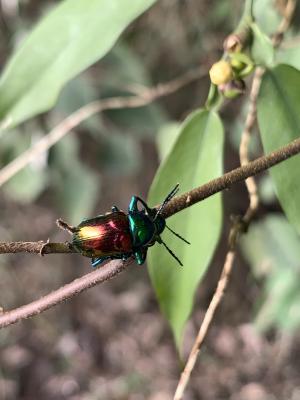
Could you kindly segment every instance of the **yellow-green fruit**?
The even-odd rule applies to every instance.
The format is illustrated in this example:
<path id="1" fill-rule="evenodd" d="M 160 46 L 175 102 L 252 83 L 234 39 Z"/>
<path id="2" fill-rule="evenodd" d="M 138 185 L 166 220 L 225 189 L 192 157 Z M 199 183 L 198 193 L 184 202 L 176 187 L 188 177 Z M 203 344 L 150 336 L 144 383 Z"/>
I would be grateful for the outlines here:
<path id="1" fill-rule="evenodd" d="M 226 83 L 232 80 L 233 76 L 232 68 L 231 67 L 230 63 L 224 60 L 220 60 L 212 66 L 209 72 L 210 78 L 212 83 L 216 85 L 218 85 Z"/>

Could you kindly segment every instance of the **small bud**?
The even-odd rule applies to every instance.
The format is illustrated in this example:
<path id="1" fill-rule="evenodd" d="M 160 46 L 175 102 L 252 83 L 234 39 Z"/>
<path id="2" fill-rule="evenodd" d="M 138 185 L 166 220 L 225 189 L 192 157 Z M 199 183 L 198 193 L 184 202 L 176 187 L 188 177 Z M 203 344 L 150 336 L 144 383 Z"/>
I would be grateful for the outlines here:
<path id="1" fill-rule="evenodd" d="M 210 78 L 212 83 L 216 85 L 224 84 L 231 81 L 233 77 L 233 74 L 232 69 L 230 63 L 224 60 L 221 60 L 214 64 L 213 64 L 209 72 Z"/>
<path id="2" fill-rule="evenodd" d="M 233 80 L 229 82 L 218 86 L 219 90 L 224 96 L 225 97 L 229 99 L 233 99 L 244 93 L 245 91 L 246 86 L 244 81 L 242 80 Z"/>
<path id="3" fill-rule="evenodd" d="M 231 65 L 234 70 L 239 72 L 240 71 L 244 69 L 246 65 L 245 64 L 245 63 L 237 59 L 233 58 L 231 61 Z"/>
<path id="4" fill-rule="evenodd" d="M 241 37 L 236 34 L 230 34 L 225 40 L 223 46 L 225 52 L 233 53 L 234 52 L 239 52 L 241 51 L 243 46 L 242 43 Z"/>

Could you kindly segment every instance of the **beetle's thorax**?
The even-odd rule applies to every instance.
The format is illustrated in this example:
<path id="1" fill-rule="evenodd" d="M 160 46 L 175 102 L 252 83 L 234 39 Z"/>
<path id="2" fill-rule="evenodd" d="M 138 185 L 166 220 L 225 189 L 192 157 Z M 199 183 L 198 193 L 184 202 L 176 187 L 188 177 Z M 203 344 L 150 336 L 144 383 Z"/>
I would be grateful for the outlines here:
<path id="1" fill-rule="evenodd" d="M 130 212 L 128 215 L 130 229 L 132 237 L 133 244 L 133 248 L 138 248 L 142 246 L 146 246 L 150 244 L 155 242 L 157 237 L 163 230 L 165 226 L 164 220 L 161 217 L 153 220 L 152 216 L 149 215 L 145 212 Z"/>

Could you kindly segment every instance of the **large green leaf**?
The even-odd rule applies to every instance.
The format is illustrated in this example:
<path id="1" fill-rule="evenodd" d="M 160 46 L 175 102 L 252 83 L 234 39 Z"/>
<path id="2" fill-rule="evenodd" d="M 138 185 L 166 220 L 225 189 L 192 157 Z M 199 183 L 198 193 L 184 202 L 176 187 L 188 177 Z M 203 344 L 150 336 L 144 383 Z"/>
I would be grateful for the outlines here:
<path id="1" fill-rule="evenodd" d="M 162 235 L 164 240 L 182 261 L 184 266 L 180 267 L 163 246 L 157 244 L 149 251 L 148 262 L 151 279 L 157 295 L 161 308 L 172 328 L 176 342 L 179 347 L 183 331 L 184 325 L 190 314 L 196 289 L 210 262 L 219 238 L 222 222 L 222 213 L 221 196 L 218 194 L 175 215 L 168 220 L 168 225 L 192 243 L 190 246 L 186 244 L 166 230 Z M 188 191 L 222 174 L 223 146 L 223 127 L 218 115 L 213 112 L 201 110 L 193 113 L 184 123 L 180 133 L 172 150 L 160 167 L 151 186 L 149 197 L 149 204 L 154 205 L 162 201 L 172 187 L 179 181 L 181 192 Z"/>
<path id="2" fill-rule="evenodd" d="M 299 89 L 300 85 L 300 72 L 292 67 L 285 65 L 280 65 L 266 72 L 263 79 L 258 101 L 258 120 L 263 143 L 264 151 L 268 153 L 285 145 L 300 136 L 300 93 Z M 270 172 L 275 185 L 278 198 L 289 220 L 300 234 L 300 189 L 299 182 L 300 160 L 300 155 L 296 155 L 290 159 L 272 168 Z"/>
<path id="3" fill-rule="evenodd" d="M 60 4 L 41 21 L 31 33 L 7 65 L 0 81 L 0 118 L 2 122 L 2 126 L 11 127 L 30 117 L 48 109 L 53 105 L 61 89 L 66 82 L 106 54 L 129 23 L 156 1 L 154 0 L 65 0 Z"/>

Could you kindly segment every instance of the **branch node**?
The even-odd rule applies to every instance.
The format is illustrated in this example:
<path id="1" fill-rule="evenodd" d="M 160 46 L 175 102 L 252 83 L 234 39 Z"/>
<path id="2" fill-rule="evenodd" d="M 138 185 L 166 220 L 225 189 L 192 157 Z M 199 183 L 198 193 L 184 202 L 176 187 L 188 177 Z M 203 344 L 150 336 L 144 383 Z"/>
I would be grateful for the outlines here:
<path id="1" fill-rule="evenodd" d="M 245 219 L 240 215 L 232 215 L 230 218 L 232 222 L 232 226 L 230 230 L 228 240 L 229 250 L 233 251 L 235 249 L 237 241 L 240 235 L 240 234 L 245 233 L 247 232 L 248 226 L 249 225 Z"/>
<path id="2" fill-rule="evenodd" d="M 50 239 L 48 238 L 46 242 L 42 243 L 42 245 L 39 252 L 39 255 L 43 257 L 45 254 L 45 250 L 46 246 L 50 243 Z"/>

